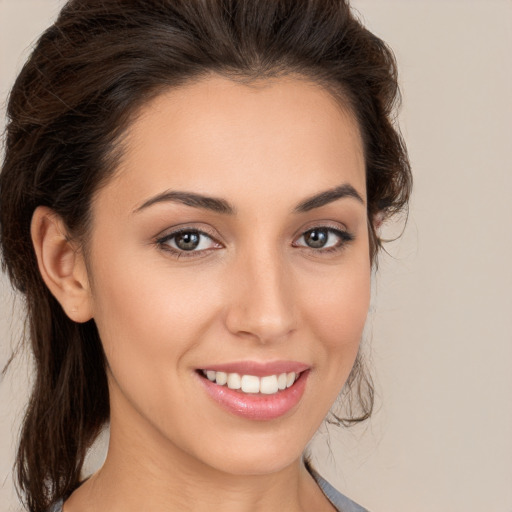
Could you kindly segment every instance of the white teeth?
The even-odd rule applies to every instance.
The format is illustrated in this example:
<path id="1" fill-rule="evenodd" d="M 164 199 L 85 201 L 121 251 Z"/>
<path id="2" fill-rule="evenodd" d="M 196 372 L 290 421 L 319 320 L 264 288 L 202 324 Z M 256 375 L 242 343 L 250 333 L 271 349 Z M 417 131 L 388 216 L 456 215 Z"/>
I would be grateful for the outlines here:
<path id="1" fill-rule="evenodd" d="M 218 372 L 211 370 L 202 370 L 202 372 L 210 381 L 214 382 L 218 385 L 223 386 L 227 384 L 227 387 L 234 390 L 240 390 L 245 393 L 259 393 L 271 395 L 290 387 L 294 384 L 300 374 L 293 372 L 259 377 L 251 375 L 242 375 L 235 373 Z"/>
<path id="2" fill-rule="evenodd" d="M 215 382 L 219 385 L 225 385 L 227 382 L 227 373 L 223 372 L 216 372 Z"/>
<path id="3" fill-rule="evenodd" d="M 227 379 L 227 384 L 228 388 L 236 390 L 241 388 L 241 378 L 239 374 L 235 373 L 229 373 Z"/>
<path id="4" fill-rule="evenodd" d="M 264 394 L 273 394 L 277 393 L 278 389 L 278 380 L 276 374 L 271 376 L 266 376 L 261 378 L 260 385 L 260 392 Z"/>
<path id="5" fill-rule="evenodd" d="M 248 393 L 258 393 L 260 390 L 260 380 L 258 377 L 250 375 L 243 375 L 241 381 L 241 388 L 243 392 Z"/>
<path id="6" fill-rule="evenodd" d="M 295 372 L 291 372 L 287 374 L 287 376 L 286 387 L 288 388 L 292 386 L 296 379 L 296 375 Z"/>

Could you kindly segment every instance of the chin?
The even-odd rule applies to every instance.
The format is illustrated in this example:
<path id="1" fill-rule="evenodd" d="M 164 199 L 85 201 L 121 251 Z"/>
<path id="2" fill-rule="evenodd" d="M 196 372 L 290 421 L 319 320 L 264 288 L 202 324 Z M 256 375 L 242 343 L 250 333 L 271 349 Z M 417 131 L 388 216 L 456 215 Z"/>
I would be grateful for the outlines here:
<path id="1" fill-rule="evenodd" d="M 246 433 L 232 436 L 227 440 L 216 440 L 219 444 L 215 447 L 213 442 L 200 454 L 202 461 L 212 468 L 223 473 L 242 476 L 262 476 L 276 473 L 292 465 L 301 458 L 306 446 L 314 432 L 293 432 L 293 428 L 281 428 L 277 425 L 269 425 L 265 434 L 260 433 L 255 435 Z"/>
<path id="2" fill-rule="evenodd" d="M 284 453 L 280 450 L 272 449 L 273 450 L 256 451 L 244 454 L 241 453 L 225 458 L 217 463 L 214 469 L 218 471 L 236 476 L 263 476 L 278 473 L 293 464 L 301 458 L 303 450 L 298 450 L 292 453 Z"/>

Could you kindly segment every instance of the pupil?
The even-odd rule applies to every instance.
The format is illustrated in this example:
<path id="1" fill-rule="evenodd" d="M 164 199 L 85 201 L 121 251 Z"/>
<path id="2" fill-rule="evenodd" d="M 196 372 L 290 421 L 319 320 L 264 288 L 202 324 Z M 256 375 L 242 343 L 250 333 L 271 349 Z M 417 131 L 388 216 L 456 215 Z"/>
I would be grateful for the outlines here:
<path id="1" fill-rule="evenodd" d="M 188 233 L 183 233 L 176 236 L 175 242 L 178 247 L 183 250 L 188 251 L 195 249 L 199 245 L 200 237 L 198 233 L 190 232 L 186 232 Z"/>
<path id="2" fill-rule="evenodd" d="M 306 234 L 305 239 L 307 245 L 313 248 L 321 248 L 327 243 L 328 235 L 326 230 L 315 229 L 310 231 Z"/>

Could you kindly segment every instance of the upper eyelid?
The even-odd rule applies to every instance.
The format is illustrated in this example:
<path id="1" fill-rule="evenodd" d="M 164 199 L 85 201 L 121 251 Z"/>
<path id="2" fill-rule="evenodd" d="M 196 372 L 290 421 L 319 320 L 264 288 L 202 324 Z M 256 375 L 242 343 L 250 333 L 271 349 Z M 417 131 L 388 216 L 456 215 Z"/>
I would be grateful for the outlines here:
<path id="1" fill-rule="evenodd" d="M 207 236 L 217 241 L 222 237 L 218 234 L 216 230 L 194 226 L 190 224 L 186 224 L 179 227 L 166 229 L 162 231 L 153 238 L 157 241 L 164 239 L 168 239 L 183 232 L 197 232 Z M 317 229 L 326 229 L 341 232 L 350 232 L 342 223 L 325 221 L 326 222 L 317 222 L 305 227 L 303 226 L 293 234 L 294 239 L 299 237 L 312 230 Z"/>
<path id="2" fill-rule="evenodd" d="M 215 233 L 211 232 L 207 229 L 188 225 L 183 226 L 185 227 L 180 227 L 168 229 L 163 231 L 159 234 L 153 238 L 158 242 L 159 242 L 171 239 L 175 236 L 185 232 L 196 232 L 206 236 L 219 243 L 222 243 L 218 241 L 219 236 Z"/>
<path id="3" fill-rule="evenodd" d="M 343 228 L 324 225 L 319 225 L 302 231 L 300 235 L 300 236 L 304 236 L 306 233 L 317 230 L 325 230 L 334 233 L 338 234 L 340 233 L 345 234 L 349 234 L 352 236 L 349 232 L 349 231 Z"/>
<path id="4" fill-rule="evenodd" d="M 349 233 L 350 235 L 351 231 L 343 223 L 335 221 L 330 221 L 326 220 L 324 221 L 315 221 L 309 224 L 303 225 L 300 229 L 295 232 L 294 236 L 294 240 L 298 238 L 308 232 L 315 229 L 326 229 L 334 231 Z"/>
<path id="5" fill-rule="evenodd" d="M 330 232 L 333 233 L 337 236 L 342 239 L 342 245 L 351 241 L 355 239 L 355 237 L 352 233 L 345 229 L 341 229 L 336 227 L 322 226 L 310 228 L 302 232 L 300 236 L 295 238 L 295 242 L 301 238 L 307 233 L 316 229 L 325 229 Z M 322 248 L 313 250 L 321 252 Z M 304 245 L 299 247 L 305 247 Z"/>

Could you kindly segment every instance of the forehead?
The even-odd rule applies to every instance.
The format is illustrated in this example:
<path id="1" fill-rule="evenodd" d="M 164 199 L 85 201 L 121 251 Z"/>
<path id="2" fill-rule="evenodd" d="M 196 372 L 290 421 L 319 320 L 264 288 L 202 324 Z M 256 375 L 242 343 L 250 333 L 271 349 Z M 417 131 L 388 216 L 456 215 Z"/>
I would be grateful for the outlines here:
<path id="1" fill-rule="evenodd" d="M 178 88 L 167 90 L 142 107 L 128 129 L 123 142 L 123 156 L 114 180 L 116 190 L 135 208 L 143 198 L 170 188 L 200 192 L 222 197 L 234 190 L 244 203 L 243 190 L 250 196 L 260 193 L 268 197 L 274 195 L 283 200 L 282 192 L 292 190 L 298 198 L 349 181 L 365 198 L 365 178 L 362 142 L 357 123 L 350 111 L 319 85 L 303 79 L 287 78 L 242 84 L 216 75 Z"/>

